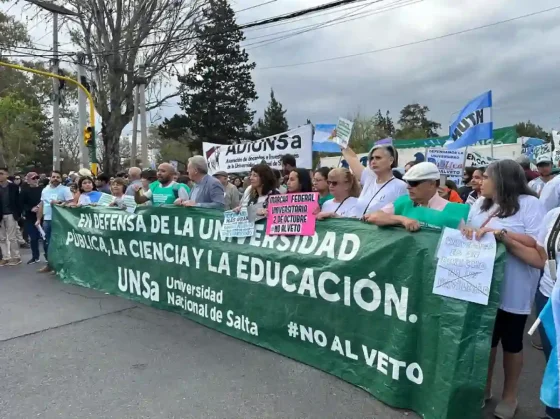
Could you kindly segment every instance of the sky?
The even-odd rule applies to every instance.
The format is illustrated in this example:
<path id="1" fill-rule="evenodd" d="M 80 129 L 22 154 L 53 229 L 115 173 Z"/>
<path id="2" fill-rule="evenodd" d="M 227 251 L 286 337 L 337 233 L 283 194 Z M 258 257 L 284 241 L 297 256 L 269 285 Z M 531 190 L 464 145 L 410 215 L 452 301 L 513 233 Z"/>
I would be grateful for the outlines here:
<path id="1" fill-rule="evenodd" d="M 347 117 L 356 115 L 371 116 L 379 109 L 390 111 L 396 122 L 400 111 L 406 104 L 419 103 L 430 108 L 429 117 L 443 125 L 442 134 L 461 108 L 471 99 L 488 90 L 493 92 L 493 119 L 496 127 L 509 126 L 521 121 L 531 120 L 547 130 L 560 128 L 560 78 L 558 74 L 560 27 L 560 8 L 502 24 L 495 23 L 559 6 L 554 0 L 468 0 L 365 0 L 313 17 L 300 17 L 298 21 L 267 28 L 248 29 L 243 44 L 257 66 L 252 75 L 259 97 L 251 106 L 261 117 L 269 99 L 270 89 L 274 89 L 276 98 L 283 104 L 290 126 L 295 127 L 310 119 L 315 123 L 336 123 L 339 116 Z M 277 0 L 268 3 L 264 0 L 232 0 L 232 6 L 235 11 L 257 6 L 237 13 L 237 22 L 241 24 L 322 4 L 328 0 Z M 43 46 L 49 44 L 52 35 L 45 25 L 30 20 L 28 24 L 32 38 Z M 21 3 L 9 2 L 0 6 L 22 20 L 32 16 L 23 10 Z M 159 112 L 161 116 L 170 117 L 179 110 L 175 99 Z M 485 28 L 451 36 L 445 36 L 481 26 Z M 331 59 L 354 54 L 362 54 L 351 58 Z M 62 33 L 60 43 L 69 42 Z M 60 49 L 73 49 L 70 44 Z"/>

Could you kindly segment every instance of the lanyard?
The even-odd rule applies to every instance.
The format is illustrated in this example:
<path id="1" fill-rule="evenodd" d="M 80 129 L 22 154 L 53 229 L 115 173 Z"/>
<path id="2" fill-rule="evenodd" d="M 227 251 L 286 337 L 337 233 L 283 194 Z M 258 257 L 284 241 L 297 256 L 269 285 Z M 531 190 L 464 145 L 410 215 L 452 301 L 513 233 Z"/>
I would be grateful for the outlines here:
<path id="1" fill-rule="evenodd" d="M 558 238 L 560 234 L 560 214 L 556 220 L 550 233 L 547 242 L 547 261 L 551 278 L 555 283 L 557 278 L 556 261 L 556 255 Z"/>
<path id="2" fill-rule="evenodd" d="M 344 203 L 350 196 L 349 196 L 345 198 L 338 206 L 334 212 L 336 214 L 337 212 Z"/>
<path id="3" fill-rule="evenodd" d="M 368 209 L 372 202 L 375 198 L 382 190 L 382 189 L 395 179 L 394 177 L 392 178 L 381 186 L 381 187 L 374 195 L 370 200 L 364 210 L 362 214 L 362 218 L 366 213 Z"/>

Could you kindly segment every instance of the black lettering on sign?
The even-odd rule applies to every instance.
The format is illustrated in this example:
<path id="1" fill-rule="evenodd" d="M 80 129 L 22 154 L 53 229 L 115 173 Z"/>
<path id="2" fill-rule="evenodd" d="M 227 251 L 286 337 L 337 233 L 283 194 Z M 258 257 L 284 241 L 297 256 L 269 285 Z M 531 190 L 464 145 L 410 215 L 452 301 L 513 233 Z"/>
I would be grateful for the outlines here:
<path id="1" fill-rule="evenodd" d="M 461 137 L 467 130 L 473 126 L 484 123 L 484 114 L 483 109 L 475 111 L 467 116 L 461 120 L 453 132 L 452 137 L 453 141 L 455 141 Z"/>

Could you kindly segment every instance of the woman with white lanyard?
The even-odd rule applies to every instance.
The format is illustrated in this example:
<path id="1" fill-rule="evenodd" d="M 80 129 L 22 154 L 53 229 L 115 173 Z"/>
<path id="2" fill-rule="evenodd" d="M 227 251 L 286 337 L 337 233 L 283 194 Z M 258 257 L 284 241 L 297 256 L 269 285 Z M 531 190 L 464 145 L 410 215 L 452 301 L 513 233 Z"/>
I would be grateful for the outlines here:
<path id="1" fill-rule="evenodd" d="M 369 167 L 363 167 L 358 157 L 354 151 L 349 148 L 344 149 L 342 153 L 354 175 L 360 182 L 362 186 L 362 190 L 352 216 L 356 218 L 362 218 L 367 214 L 375 212 L 387 205 L 393 202 L 399 197 L 407 194 L 407 187 L 405 182 L 394 177 L 392 169 L 398 167 L 398 154 L 395 148 L 391 145 L 379 145 L 373 147 L 368 156 L 368 161 Z"/>
<path id="2" fill-rule="evenodd" d="M 327 181 L 329 187 L 329 191 L 333 198 L 323 203 L 321 212 L 316 216 L 320 220 L 328 218 L 350 217 L 358 201 L 358 197 L 360 194 L 360 187 L 357 180 L 349 170 L 344 168 L 336 168 L 329 171 Z"/>
<path id="3" fill-rule="evenodd" d="M 544 218 L 537 241 L 539 252 L 544 263 L 544 269 L 535 298 L 535 306 L 537 316 L 543 310 L 548 301 L 557 280 L 557 271 L 560 260 L 560 256 L 559 251 L 560 247 L 560 208 L 556 208 L 549 211 Z M 542 347 L 547 363 L 550 357 L 552 350 L 552 345 L 546 334 L 543 324 L 539 323 L 539 332 L 541 339 Z M 560 419 L 560 409 L 553 408 L 546 406 L 546 418 L 556 419 Z"/>
<path id="4" fill-rule="evenodd" d="M 485 402 L 492 398 L 491 389 L 493 371 L 498 345 L 501 340 L 503 351 L 504 381 L 502 399 L 495 409 L 495 416 L 502 419 L 512 419 L 517 409 L 518 384 L 523 364 L 523 338 L 525 323 L 530 312 L 543 263 L 542 257 L 537 247 L 537 240 L 542 220 L 545 215 L 543 207 L 533 191 L 528 187 L 525 175 L 520 165 L 512 160 L 500 160 L 489 165 L 484 174 L 480 192 L 481 196 L 471 207 L 468 218 L 467 226 L 463 228 L 464 235 L 470 239 L 479 239 L 485 234 L 491 233 L 505 245 L 507 252 L 504 277 L 501 287 L 501 300 L 494 327 L 485 396 Z"/>

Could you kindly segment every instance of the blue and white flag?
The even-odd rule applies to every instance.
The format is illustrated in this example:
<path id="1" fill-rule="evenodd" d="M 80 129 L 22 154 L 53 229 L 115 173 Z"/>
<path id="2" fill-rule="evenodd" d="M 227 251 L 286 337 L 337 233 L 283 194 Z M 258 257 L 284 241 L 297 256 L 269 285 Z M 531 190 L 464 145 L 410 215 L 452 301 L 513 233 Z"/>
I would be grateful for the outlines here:
<path id="1" fill-rule="evenodd" d="M 560 317 L 560 281 L 557 281 L 554 287 L 549 300 L 539 315 L 540 320 L 545 329 L 548 338 L 552 347 L 552 351 L 544 373 L 540 397 L 542 402 L 547 406 L 554 408 L 560 408 L 559 366 L 560 366 L 558 349 L 559 345 Z"/>
<path id="2" fill-rule="evenodd" d="M 492 97 L 492 92 L 488 91 L 468 103 L 459 114 L 456 120 L 450 125 L 449 138 L 447 145 L 447 149 L 454 150 L 472 145 L 480 141 L 492 138 L 493 123 L 491 119 Z"/>
<path id="3" fill-rule="evenodd" d="M 321 152 L 340 153 L 341 149 L 339 145 L 331 140 L 335 135 L 337 124 L 315 124 L 315 130 L 313 140 L 313 146 L 312 150 L 316 152 Z"/>

